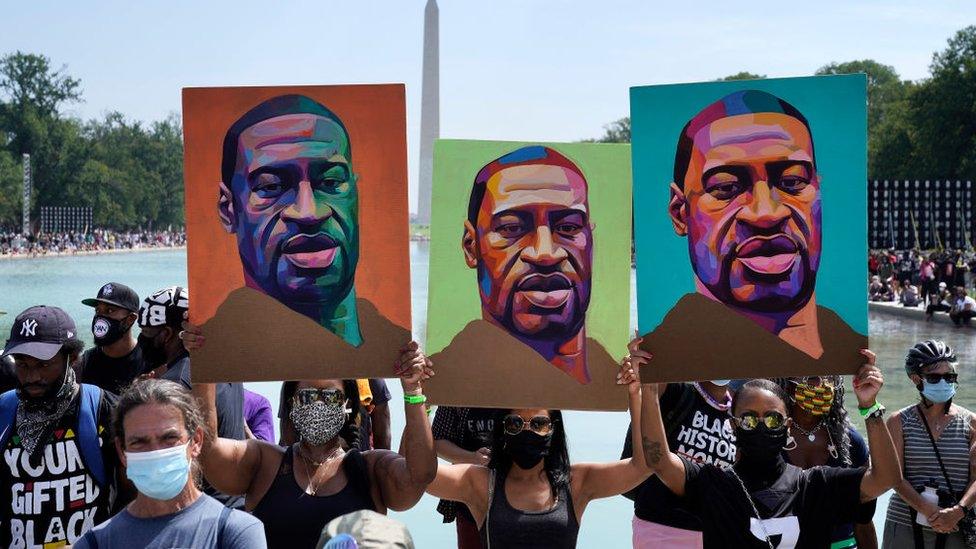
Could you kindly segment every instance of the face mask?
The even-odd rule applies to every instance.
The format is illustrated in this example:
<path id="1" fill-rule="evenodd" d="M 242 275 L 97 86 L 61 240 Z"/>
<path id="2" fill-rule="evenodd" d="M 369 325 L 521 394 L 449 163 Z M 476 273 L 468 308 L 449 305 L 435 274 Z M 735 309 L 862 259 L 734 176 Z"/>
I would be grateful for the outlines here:
<path id="1" fill-rule="evenodd" d="M 315 401 L 310 403 L 297 405 L 292 408 L 289 417 L 301 440 L 312 445 L 321 445 L 333 439 L 343 427 L 346 421 L 346 411 L 344 402 L 328 404 L 321 401 Z"/>
<path id="2" fill-rule="evenodd" d="M 717 386 L 723 387 L 728 385 L 729 384 L 731 380 L 729 379 L 721 379 L 719 380 L 711 380 L 711 383 Z"/>
<path id="3" fill-rule="evenodd" d="M 103 316 L 97 315 L 93 318 L 91 330 L 94 337 L 94 341 L 95 345 L 100 347 L 110 345 L 121 339 L 131 328 L 131 324 L 126 327 L 122 327 L 122 321 Z"/>
<path id="4" fill-rule="evenodd" d="M 165 364 L 167 357 L 164 346 L 156 346 L 155 339 L 142 334 L 138 335 L 138 346 L 141 350 L 144 360 L 149 367 L 154 368 Z"/>
<path id="5" fill-rule="evenodd" d="M 738 426 L 735 431 L 737 452 L 741 459 L 753 462 L 770 462 L 779 456 L 787 442 L 788 431 L 785 427 L 777 431 L 770 430 L 764 425 L 760 425 L 752 430 L 745 430 Z"/>
<path id="6" fill-rule="evenodd" d="M 939 404 L 944 403 L 951 399 L 954 395 L 956 391 L 955 385 L 947 382 L 944 378 L 937 383 L 933 384 L 923 380 L 923 385 L 921 391 L 922 395 L 931 402 Z"/>
<path id="7" fill-rule="evenodd" d="M 543 436 L 530 431 L 523 431 L 516 435 L 511 435 L 505 434 L 505 449 L 515 463 L 522 469 L 530 469 L 539 463 L 544 457 L 548 455 L 551 444 L 552 434 Z"/>
<path id="8" fill-rule="evenodd" d="M 189 477 L 190 463 L 187 454 L 188 442 L 179 446 L 146 452 L 125 452 L 127 463 L 126 468 L 127 476 L 133 483 L 139 492 L 151 498 L 159 500 L 169 500 L 175 498 L 185 487 Z"/>
<path id="9" fill-rule="evenodd" d="M 828 384 L 822 384 L 815 387 L 804 384 L 796 384 L 794 395 L 795 402 L 803 409 L 815 416 L 821 416 L 829 413 L 834 400 L 834 387 Z"/>

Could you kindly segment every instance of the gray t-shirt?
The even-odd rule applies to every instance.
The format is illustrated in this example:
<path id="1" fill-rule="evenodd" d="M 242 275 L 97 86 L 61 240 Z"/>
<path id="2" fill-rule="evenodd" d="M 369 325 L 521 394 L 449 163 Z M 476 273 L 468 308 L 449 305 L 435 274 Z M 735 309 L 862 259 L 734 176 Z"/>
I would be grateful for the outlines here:
<path id="1" fill-rule="evenodd" d="M 224 527 L 221 546 L 217 548 L 219 515 L 224 506 L 217 500 L 202 493 L 198 500 L 186 508 L 174 514 L 151 518 L 136 518 L 125 509 L 112 518 L 91 530 L 74 545 L 74 549 L 127 549 L 135 547 L 150 549 L 160 548 L 267 549 L 263 525 L 256 517 L 241 511 L 231 510 Z"/>

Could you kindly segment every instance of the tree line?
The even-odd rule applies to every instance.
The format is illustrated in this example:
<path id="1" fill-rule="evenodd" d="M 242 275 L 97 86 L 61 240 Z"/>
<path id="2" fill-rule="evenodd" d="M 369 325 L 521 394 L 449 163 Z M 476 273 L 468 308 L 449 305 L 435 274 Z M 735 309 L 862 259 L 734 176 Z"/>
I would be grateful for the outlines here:
<path id="1" fill-rule="evenodd" d="M 81 83 L 63 67 L 55 68 L 46 56 L 16 51 L 0 57 L 0 227 L 19 227 L 22 208 L 22 153 L 30 154 L 33 179 L 32 218 L 36 220 L 41 206 L 92 206 L 96 226 L 124 229 L 180 226 L 184 223 L 182 126 L 177 114 L 149 123 L 134 121 L 115 111 L 86 122 L 63 113 L 64 107 L 82 101 Z M 928 77 L 917 81 L 902 80 L 894 68 L 871 59 L 828 64 L 815 71 L 817 75 L 865 72 L 868 78 L 868 174 L 871 179 L 976 179 L 976 26 L 968 26 L 949 39 L 945 50 L 934 53 Z M 604 135 L 589 142 L 630 142 L 631 135 L 630 118 L 622 118 L 606 126 Z M 763 79 L 761 74 L 741 72 L 719 80 Z"/>
<path id="2" fill-rule="evenodd" d="M 94 225 L 119 229 L 183 226 L 183 158 L 181 122 L 177 114 L 148 124 L 130 120 L 119 112 L 109 112 L 100 119 L 85 121 L 63 114 L 64 107 L 82 101 L 80 81 L 67 74 L 65 67 L 55 68 L 46 56 L 17 51 L 0 57 L 0 227 L 19 228 L 22 214 L 22 154 L 30 154 L 32 178 L 31 218 L 36 224 L 41 206 L 92 206 Z"/>
<path id="3" fill-rule="evenodd" d="M 949 39 L 945 49 L 933 55 L 928 77 L 917 81 L 902 80 L 893 67 L 870 59 L 827 64 L 817 70 L 816 75 L 866 73 L 868 104 L 868 174 L 870 179 L 889 180 L 923 179 L 934 180 L 976 180 L 976 26 L 967 26 Z M 585 141 L 611 143 L 630 142 L 631 131 L 630 118 L 624 117 L 605 126 L 603 136 Z M 765 75 L 741 72 L 717 80 L 762 79 Z"/>

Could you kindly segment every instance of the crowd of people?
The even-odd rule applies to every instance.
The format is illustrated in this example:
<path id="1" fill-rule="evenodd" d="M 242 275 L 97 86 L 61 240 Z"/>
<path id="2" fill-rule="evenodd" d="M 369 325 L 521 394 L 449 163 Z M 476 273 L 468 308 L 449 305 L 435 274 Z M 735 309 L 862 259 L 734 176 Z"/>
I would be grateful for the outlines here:
<path id="1" fill-rule="evenodd" d="M 73 546 L 78 548 L 181 547 L 257 548 L 270 547 L 414 547 L 407 526 L 385 516 L 388 510 L 409 510 L 427 493 L 439 498 L 443 522 L 455 522 L 457 547 L 575 547 L 581 522 L 590 501 L 623 495 L 635 501 L 630 537 L 635 547 L 674 548 L 830 547 L 941 548 L 971 547 L 976 537 L 972 511 L 976 498 L 971 452 L 976 439 L 976 416 L 952 402 L 958 381 L 958 358 L 943 341 L 922 341 L 907 351 L 904 371 L 918 390 L 918 401 L 888 415 L 878 396 L 885 382 L 871 350 L 861 350 L 864 362 L 849 391 L 838 376 L 642 384 L 636 372 L 654 366 L 654 358 L 633 339 L 615 380 L 629 389 L 630 424 L 619 459 L 577 464 L 569 459 L 566 420 L 559 410 L 437 407 L 432 423 L 422 388 L 438 368 L 413 341 L 404 346 L 390 372 L 403 385 L 405 422 L 398 450 L 391 449 L 390 392 L 384 380 L 302 380 L 282 383 L 277 437 L 269 401 L 235 383 L 191 384 L 192 354 L 207 345 L 204 330 L 186 321 L 190 299 L 184 287 L 164 288 L 142 300 L 127 285 L 106 283 L 89 300 L 94 347 L 85 351 L 74 320 L 57 306 L 34 306 L 17 315 L 3 351 L 0 439 L 5 458 L 0 466 L 0 490 L 13 496 L 0 504 L 0 544 L 7 547 Z M 894 488 L 881 537 L 872 526 L 877 497 Z M 853 396 L 865 421 L 866 437 L 851 425 L 843 402 Z"/>
<path id="2" fill-rule="evenodd" d="M 976 250 L 961 250 L 937 252 L 925 254 L 915 250 L 900 251 L 874 250 L 869 255 L 868 269 L 869 273 L 868 299 L 875 302 L 894 302 L 910 308 L 924 308 L 927 320 L 932 320 L 937 313 L 946 313 L 956 326 L 970 325 L 972 319 L 976 314 L 976 300 L 972 297 L 976 291 Z"/>
<path id="3" fill-rule="evenodd" d="M 35 234 L 24 235 L 18 230 L 0 228 L 0 256 L 20 256 L 33 257 L 62 254 L 72 254 L 82 252 L 90 253 L 117 250 L 130 250 L 134 249 L 183 247 L 186 243 L 185 233 L 182 229 L 152 230 L 132 230 L 120 231 L 99 228 L 82 231 L 39 232 Z"/>

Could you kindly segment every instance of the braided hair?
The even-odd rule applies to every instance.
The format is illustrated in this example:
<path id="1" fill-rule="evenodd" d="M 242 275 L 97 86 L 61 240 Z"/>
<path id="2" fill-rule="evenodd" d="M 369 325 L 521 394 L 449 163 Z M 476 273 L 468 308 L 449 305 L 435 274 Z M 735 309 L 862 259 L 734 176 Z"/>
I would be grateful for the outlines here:
<path id="1" fill-rule="evenodd" d="M 841 376 L 834 375 L 821 376 L 822 380 L 832 384 L 834 388 L 834 397 L 829 411 L 823 418 L 823 425 L 836 447 L 839 459 L 845 467 L 850 467 L 852 463 L 850 452 L 851 445 L 849 431 L 853 428 L 844 405 L 845 388 Z M 775 378 L 773 379 L 790 397 L 790 401 L 794 402 L 794 383 L 800 382 L 805 378 Z"/>

